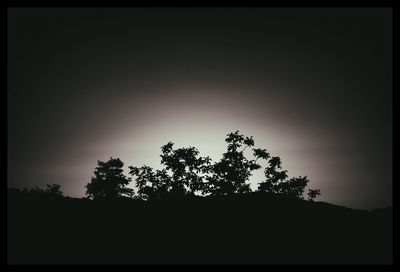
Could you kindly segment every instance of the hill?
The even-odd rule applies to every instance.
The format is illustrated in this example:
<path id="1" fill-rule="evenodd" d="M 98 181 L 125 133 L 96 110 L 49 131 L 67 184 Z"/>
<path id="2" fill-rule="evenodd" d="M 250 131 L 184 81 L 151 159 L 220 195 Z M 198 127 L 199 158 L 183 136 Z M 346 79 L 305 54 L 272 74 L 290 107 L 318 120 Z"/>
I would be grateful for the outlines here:
<path id="1" fill-rule="evenodd" d="M 229 197 L 197 198 L 146 202 L 141 200 L 125 199 L 110 201 L 98 201 L 71 198 L 34 196 L 21 193 L 9 192 L 7 221 L 8 233 L 7 249 L 9 263 L 38 264 L 379 264 L 392 262 L 392 212 L 391 208 L 374 211 L 355 210 L 322 202 L 313 202 L 286 198 L 278 195 L 271 195 L 264 193 L 253 193 Z"/>

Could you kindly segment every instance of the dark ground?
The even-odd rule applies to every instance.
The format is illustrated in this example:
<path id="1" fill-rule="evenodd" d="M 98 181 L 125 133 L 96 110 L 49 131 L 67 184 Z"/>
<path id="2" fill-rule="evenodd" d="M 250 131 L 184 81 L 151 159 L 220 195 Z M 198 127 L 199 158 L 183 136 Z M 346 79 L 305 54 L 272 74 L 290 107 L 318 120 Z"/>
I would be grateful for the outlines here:
<path id="1" fill-rule="evenodd" d="M 137 200 L 99 201 L 67 198 L 55 199 L 8 193 L 8 231 L 7 251 L 9 264 L 381 264 L 392 263 L 392 208 L 373 211 L 354 210 L 326 203 L 286 199 L 263 194 L 254 193 L 231 198 L 197 199 L 174 201 L 145 202 Z"/>

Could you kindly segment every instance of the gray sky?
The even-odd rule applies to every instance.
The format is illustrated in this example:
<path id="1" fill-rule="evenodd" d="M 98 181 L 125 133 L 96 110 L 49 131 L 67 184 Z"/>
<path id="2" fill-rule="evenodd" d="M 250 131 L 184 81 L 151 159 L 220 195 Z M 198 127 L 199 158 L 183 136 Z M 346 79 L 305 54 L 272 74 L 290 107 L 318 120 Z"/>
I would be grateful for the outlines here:
<path id="1" fill-rule="evenodd" d="M 238 130 L 247 136 L 254 136 L 256 147 L 264 148 L 281 158 L 289 176 L 307 175 L 311 181 L 309 187 L 322 189 L 319 200 L 356 208 L 375 208 L 392 205 L 392 10 L 381 8 L 347 9 L 197 8 L 71 9 L 11 8 L 8 14 L 8 186 L 20 187 L 43 186 L 47 183 L 59 183 L 65 195 L 80 197 L 84 195 L 84 185 L 89 182 L 98 160 L 106 160 L 111 156 L 120 158 L 126 165 L 160 167 L 160 147 L 170 140 L 177 146 L 196 146 L 202 156 L 209 155 L 214 161 L 220 158 L 226 147 L 224 140 L 227 133 Z M 251 179 L 253 190 L 263 177 L 259 171 Z"/>

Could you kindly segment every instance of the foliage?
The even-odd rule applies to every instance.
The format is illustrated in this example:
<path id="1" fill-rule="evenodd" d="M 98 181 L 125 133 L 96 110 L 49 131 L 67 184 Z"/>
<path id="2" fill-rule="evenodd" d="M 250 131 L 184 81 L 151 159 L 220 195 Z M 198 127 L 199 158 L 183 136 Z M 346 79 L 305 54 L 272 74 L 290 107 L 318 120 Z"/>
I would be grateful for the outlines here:
<path id="1" fill-rule="evenodd" d="M 282 169 L 281 165 L 281 161 L 280 157 L 271 157 L 268 162 L 270 164 L 265 168 L 264 172 L 266 179 L 264 182 L 260 183 L 258 188 L 259 190 L 260 191 L 276 193 L 287 191 L 286 188 L 287 186 L 283 185 L 283 184 L 288 176 L 287 175 L 287 170 L 284 170 L 280 171 L 277 169 Z"/>
<path id="2" fill-rule="evenodd" d="M 15 188 L 10 188 L 15 192 L 39 196 L 44 196 L 49 197 L 47 196 L 56 197 L 63 197 L 63 193 L 61 190 L 61 185 L 57 184 L 47 184 L 46 187 L 46 189 L 43 189 L 37 186 L 35 186 L 29 189 L 25 187 L 23 190 L 19 191 L 19 190 Z"/>
<path id="3" fill-rule="evenodd" d="M 227 150 L 219 161 L 212 164 L 210 157 L 199 157 L 199 152 L 195 147 L 181 148 L 174 149 L 174 144 L 169 142 L 161 147 L 161 164 L 165 167 L 161 170 L 157 170 L 145 165 L 141 167 L 129 166 L 129 174 L 136 178 L 137 198 L 145 200 L 190 197 L 198 194 L 216 196 L 252 193 L 249 182 L 252 172 L 262 167 L 256 162 L 260 159 L 266 162 L 264 170 L 265 180 L 259 183 L 258 191 L 285 195 L 297 199 L 303 199 L 303 194 L 309 182 L 307 176 L 288 179 L 287 170 L 283 170 L 280 157 L 271 155 L 266 149 L 254 148 L 255 143 L 253 137 L 246 137 L 236 131 L 228 134 L 225 140 L 227 144 Z M 127 196 L 131 198 L 135 195 L 133 189 L 127 187 L 131 180 L 123 174 L 123 162 L 118 158 L 110 158 L 107 162 L 98 161 L 91 182 L 85 185 L 87 198 L 96 199 L 113 199 Z M 47 188 L 44 190 L 36 186 L 30 189 L 24 188 L 23 193 L 38 195 L 62 196 L 61 186 L 57 184 L 47 184 Z M 311 202 L 321 193 L 319 189 L 309 189 L 307 195 Z M 247 148 L 252 151 L 253 158 L 247 158 L 244 153 Z"/>
<path id="4" fill-rule="evenodd" d="M 309 182 L 307 176 L 301 177 L 294 177 L 288 180 L 287 170 L 282 170 L 282 163 L 280 157 L 271 157 L 268 162 L 269 164 L 265 169 L 264 173 L 266 178 L 266 180 L 260 183 L 258 189 L 259 191 L 272 193 L 283 194 L 294 198 L 303 199 L 304 190 Z"/>
<path id="5" fill-rule="evenodd" d="M 165 169 L 155 171 L 150 167 L 145 165 L 141 167 L 129 166 L 130 174 L 136 177 L 136 185 L 138 189 L 138 196 L 142 199 L 161 199 L 169 197 L 177 198 L 198 194 L 215 196 L 250 193 L 252 191 L 248 182 L 253 171 L 262 167 L 256 162 L 260 159 L 267 161 L 267 165 L 264 170 L 265 180 L 259 184 L 258 191 L 281 194 L 295 198 L 302 199 L 306 187 L 309 181 L 306 176 L 302 177 L 294 177 L 288 180 L 287 170 L 282 170 L 282 162 L 279 156 L 271 157 L 266 149 L 252 148 L 255 143 L 253 137 L 246 137 L 237 131 L 228 134 L 225 140 L 227 144 L 227 150 L 219 161 L 212 164 L 210 157 L 200 157 L 197 149 L 193 147 L 173 149 L 174 144 L 169 142 L 161 147 L 161 163 Z M 248 147 L 252 150 L 253 158 L 247 158 L 244 153 Z"/>
<path id="6" fill-rule="evenodd" d="M 45 190 L 37 186 L 30 188 L 28 192 L 31 194 L 40 195 L 41 195 L 45 194 Z"/>
<path id="7" fill-rule="evenodd" d="M 314 201 L 315 198 L 319 195 L 321 195 L 320 190 L 321 189 L 308 189 L 308 194 L 307 192 L 308 198 L 308 200 L 313 201 Z"/>
<path id="8" fill-rule="evenodd" d="M 61 186 L 58 184 L 47 184 L 46 186 L 47 188 L 45 192 L 49 194 L 62 196 L 63 194 L 61 190 L 60 191 Z"/>
<path id="9" fill-rule="evenodd" d="M 303 198 L 304 191 L 309 181 L 306 176 L 302 177 L 298 176 L 300 177 L 294 177 L 289 180 L 286 182 L 280 184 L 280 193 L 296 198 L 301 199 Z"/>
<path id="10" fill-rule="evenodd" d="M 142 199 L 148 200 L 153 199 L 163 199 L 168 192 L 168 187 L 171 182 L 170 179 L 165 170 L 160 171 L 160 170 L 155 171 L 150 167 L 145 165 L 139 168 L 131 166 L 129 167 L 130 171 L 129 173 L 133 176 L 137 176 L 136 181 L 136 186 L 138 189 L 138 196 Z"/>
<path id="11" fill-rule="evenodd" d="M 111 158 L 106 162 L 98 161 L 98 165 L 94 172 L 95 177 L 92 177 L 91 182 L 85 186 L 86 190 L 86 194 L 88 198 L 99 199 L 114 199 L 119 197 L 126 196 L 132 197 L 134 193 L 132 189 L 126 187 L 129 183 L 132 180 L 123 174 L 123 162 L 118 158 Z"/>
<path id="12" fill-rule="evenodd" d="M 144 199 L 159 199 L 167 197 L 181 197 L 193 195 L 196 192 L 204 193 L 205 181 L 204 175 L 208 174 L 210 162 L 210 157 L 199 157 L 199 152 L 195 147 L 173 149 L 173 143 L 169 142 L 161 147 L 161 162 L 165 167 L 162 171 L 158 170 L 154 171 L 151 167 L 145 165 L 139 168 L 131 166 L 129 167 L 131 176 L 136 176 L 136 185 L 138 188 L 138 195 Z"/>
<path id="13" fill-rule="evenodd" d="M 162 147 L 161 163 L 165 166 L 165 170 L 169 170 L 172 173 L 168 190 L 171 193 L 175 195 L 192 195 L 197 191 L 203 191 L 204 185 L 203 174 L 207 173 L 209 169 L 208 166 L 212 160 L 208 157 L 199 157 L 199 152 L 195 147 L 172 149 L 174 143 L 170 142 Z"/>
<path id="14" fill-rule="evenodd" d="M 246 148 L 254 146 L 254 141 L 252 137 L 246 137 L 240 134 L 238 130 L 237 132 L 228 134 L 225 140 L 228 143 L 227 148 L 227 152 L 223 154 L 222 159 L 211 167 L 212 171 L 206 191 L 212 195 L 229 195 L 237 193 L 247 193 L 251 192 L 250 184 L 246 183 L 251 175 L 251 171 L 259 169 L 261 166 L 255 162 L 257 160 L 250 160 L 245 157 L 244 152 Z M 269 153 L 263 152 L 263 150 L 258 149 L 253 151 L 259 157 L 265 157 Z M 240 151 L 239 149 L 243 147 Z"/>

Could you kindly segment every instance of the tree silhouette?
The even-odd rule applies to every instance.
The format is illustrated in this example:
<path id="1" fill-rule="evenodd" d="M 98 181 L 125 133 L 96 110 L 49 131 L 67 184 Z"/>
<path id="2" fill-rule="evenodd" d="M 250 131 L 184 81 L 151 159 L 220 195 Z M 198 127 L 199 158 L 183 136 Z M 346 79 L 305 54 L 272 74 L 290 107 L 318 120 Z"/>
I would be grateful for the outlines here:
<path id="1" fill-rule="evenodd" d="M 211 159 L 208 157 L 199 157 L 199 152 L 195 147 L 172 149 L 174 143 L 170 142 L 162 147 L 161 163 L 164 165 L 166 170 L 170 170 L 172 174 L 170 181 L 169 192 L 178 196 L 193 195 L 196 191 L 203 192 L 205 186 L 202 174 L 206 174 L 208 171 Z"/>
<path id="2" fill-rule="evenodd" d="M 25 187 L 20 191 L 18 190 L 19 193 L 26 195 L 30 195 L 48 198 L 48 197 L 53 198 L 53 197 L 62 198 L 64 193 L 60 190 L 61 186 L 62 185 L 56 184 L 47 184 L 45 189 L 43 189 L 37 186 L 35 186 L 29 189 Z"/>
<path id="3" fill-rule="evenodd" d="M 282 193 L 294 198 L 303 199 L 303 197 L 304 191 L 309 181 L 307 177 L 307 176 L 302 177 L 298 176 L 300 177 L 294 177 L 287 181 L 280 184 L 280 193 Z"/>
<path id="4" fill-rule="evenodd" d="M 259 191 L 277 193 L 281 193 L 283 188 L 285 188 L 285 191 L 287 186 L 283 185 L 282 185 L 287 177 L 287 170 L 284 170 L 280 171 L 277 169 L 282 169 L 281 165 L 281 161 L 280 157 L 276 156 L 277 157 L 271 157 L 268 162 L 268 166 L 265 168 L 264 172 L 266 179 L 264 182 L 260 183 L 258 189 Z"/>
<path id="5" fill-rule="evenodd" d="M 165 169 L 155 171 L 150 167 L 145 165 L 141 167 L 129 166 L 130 174 L 136 177 L 136 185 L 138 189 L 138 196 L 142 199 L 148 200 L 153 199 L 162 199 L 168 197 L 179 197 L 192 196 L 198 194 L 215 196 L 250 193 L 252 191 L 248 182 L 253 171 L 262 168 L 257 162 L 260 159 L 267 161 L 267 165 L 264 171 L 266 180 L 259 184 L 258 191 L 265 192 L 289 195 L 294 198 L 302 199 L 304 191 L 309 181 L 306 176 L 302 177 L 294 177 L 288 180 L 287 170 L 282 170 L 281 159 L 277 156 L 271 157 L 266 149 L 252 148 L 254 159 L 247 159 L 244 153 L 246 149 L 254 146 L 254 142 L 253 137 L 246 137 L 237 132 L 227 134 L 225 141 L 227 142 L 227 152 L 223 153 L 221 160 L 211 165 L 210 157 L 200 157 L 197 149 L 193 147 L 173 149 L 174 144 L 169 142 L 161 147 L 161 163 Z"/>
<path id="6" fill-rule="evenodd" d="M 136 181 L 136 185 L 138 188 L 138 195 L 144 199 L 158 199 L 167 197 L 183 197 L 193 195 L 197 192 L 204 193 L 205 181 L 205 175 L 208 173 L 211 159 L 208 157 L 199 157 L 199 152 L 195 147 L 173 149 L 173 143 L 169 142 L 161 147 L 162 152 L 161 157 L 161 163 L 166 167 L 162 170 L 156 170 L 156 172 L 149 166 L 136 167 L 132 166 L 129 167 L 131 176 L 137 176 Z"/>
<path id="7" fill-rule="evenodd" d="M 138 189 L 138 194 L 139 198 L 146 200 L 159 199 L 165 198 L 165 197 L 168 192 L 168 187 L 170 186 L 171 180 L 167 174 L 165 169 L 161 171 L 159 170 L 155 171 L 150 167 L 145 165 L 141 167 L 137 167 L 129 166 L 130 171 L 129 173 L 133 176 L 137 176 L 136 181 L 136 185 Z"/>
<path id="8" fill-rule="evenodd" d="M 308 198 L 308 200 L 313 201 L 314 201 L 314 200 L 318 195 L 322 195 L 321 194 L 319 189 L 308 189 L 308 194 L 307 192 Z"/>
<path id="9" fill-rule="evenodd" d="M 229 195 L 237 193 L 247 193 L 251 192 L 250 184 L 246 183 L 251 175 L 251 171 L 258 169 L 261 167 L 255 160 L 249 160 L 243 155 L 246 148 L 254 146 L 254 140 L 250 137 L 245 137 L 237 132 L 228 134 L 225 140 L 228 143 L 227 148 L 227 152 L 223 154 L 222 159 L 211 167 L 212 173 L 208 180 L 209 180 L 206 192 L 212 195 Z M 267 155 L 260 150 L 256 152 L 260 156 L 265 156 Z M 240 151 L 239 149 L 243 147 Z"/>
<path id="10" fill-rule="evenodd" d="M 123 162 L 118 158 L 115 159 L 111 157 L 107 162 L 98 161 L 98 167 L 94 170 L 95 177 L 92 177 L 91 182 L 85 186 L 86 190 L 86 194 L 88 198 L 99 199 L 114 199 L 125 195 L 131 197 L 132 197 L 134 193 L 133 189 L 125 187 L 130 183 L 131 179 L 127 177 L 123 174 Z"/>
<path id="11" fill-rule="evenodd" d="M 52 195 L 61 196 L 63 195 L 62 191 L 60 190 L 61 186 L 58 184 L 46 184 L 47 188 L 45 192 Z"/>
<path id="12" fill-rule="evenodd" d="M 45 194 L 45 190 L 37 186 L 35 186 L 29 189 L 29 193 L 35 195 L 43 195 Z"/>
<path id="13" fill-rule="evenodd" d="M 303 199 L 304 191 L 309 181 L 307 176 L 301 177 L 294 177 L 288 180 L 287 170 L 282 170 L 282 163 L 280 157 L 276 156 L 270 158 L 268 162 L 268 166 L 266 167 L 264 172 L 266 180 L 260 183 L 259 184 L 258 190 L 262 192 L 274 193 L 279 194 L 283 194 L 294 198 Z"/>

